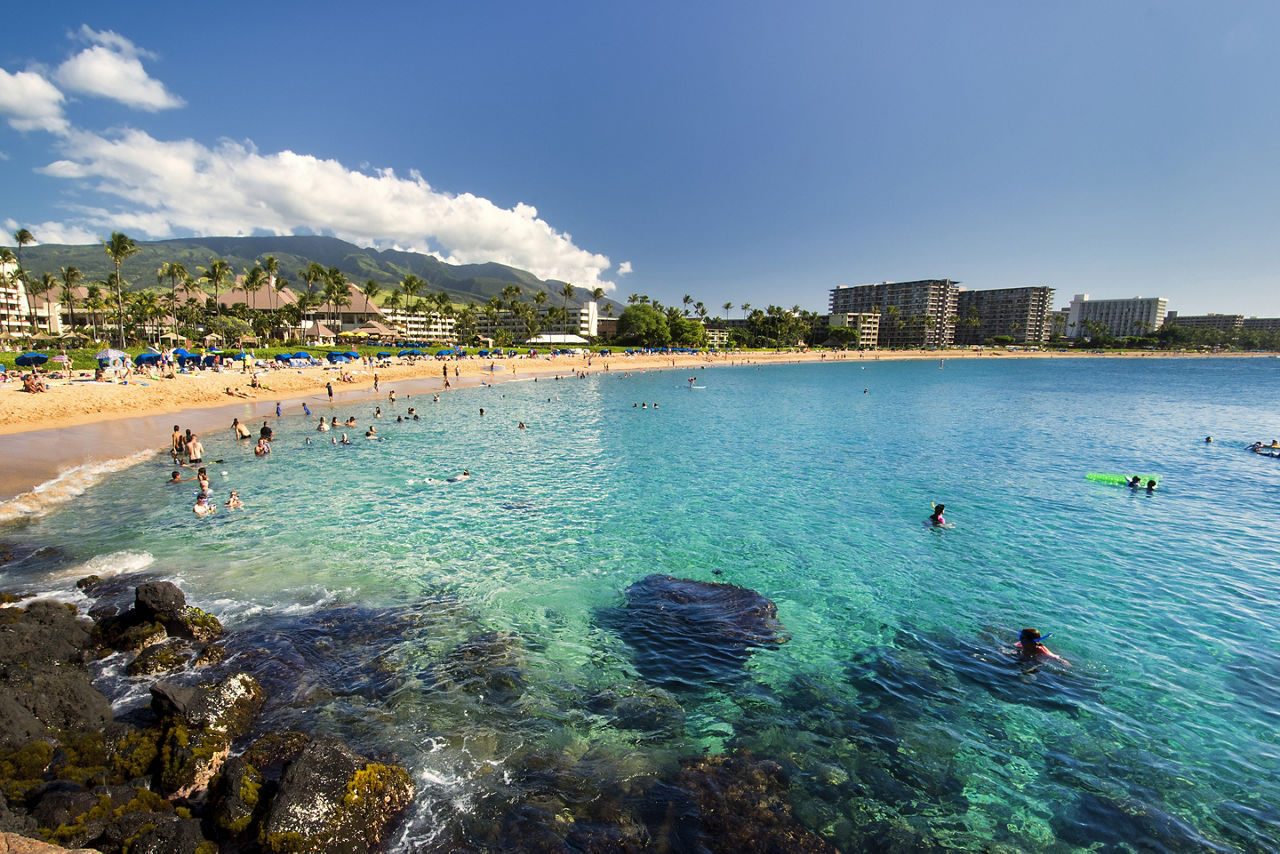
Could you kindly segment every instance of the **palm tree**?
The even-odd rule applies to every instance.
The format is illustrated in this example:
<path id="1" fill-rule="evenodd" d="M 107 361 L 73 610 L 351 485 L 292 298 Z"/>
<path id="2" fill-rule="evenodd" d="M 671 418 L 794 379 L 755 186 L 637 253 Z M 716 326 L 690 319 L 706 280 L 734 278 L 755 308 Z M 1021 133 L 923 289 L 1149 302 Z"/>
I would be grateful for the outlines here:
<path id="1" fill-rule="evenodd" d="M 682 298 L 683 305 L 685 306 L 683 313 L 686 317 L 689 315 L 690 311 L 689 307 L 694 301 L 691 295 L 685 294 Z"/>
<path id="2" fill-rule="evenodd" d="M 251 270 L 246 273 L 243 281 L 240 286 L 245 294 L 245 303 L 246 309 L 250 309 L 250 295 L 255 293 L 261 290 L 268 285 L 269 280 L 263 269 L 259 266 L 254 266 Z"/>
<path id="3" fill-rule="evenodd" d="M 628 296 L 627 301 L 629 305 L 635 305 L 640 302 L 640 298 L 639 294 L 633 293 Z"/>
<path id="4" fill-rule="evenodd" d="M 306 268 L 298 271 L 298 275 L 301 280 L 307 283 L 307 291 L 313 291 L 315 283 L 325 278 L 327 274 L 325 268 L 316 262 L 310 262 Z"/>
<path id="5" fill-rule="evenodd" d="M 262 261 L 261 265 L 266 275 L 267 279 L 266 286 L 272 291 L 278 295 L 279 289 L 276 284 L 279 271 L 279 265 L 277 260 L 273 255 L 268 255 Z M 272 306 L 273 311 L 278 303 Z"/>
<path id="6" fill-rule="evenodd" d="M 106 252 L 113 262 L 114 266 L 114 282 L 116 297 L 118 339 L 117 344 L 122 350 L 125 345 L 123 319 L 123 295 L 121 273 L 121 267 L 123 260 L 141 251 L 133 240 L 122 233 L 113 231 L 110 238 L 102 242 Z"/>
<path id="7" fill-rule="evenodd" d="M 732 310 L 734 306 L 732 302 L 725 302 L 722 307 L 726 314 Z"/>
<path id="8" fill-rule="evenodd" d="M 744 314 L 744 320 L 747 316 L 751 309 L 751 303 L 741 303 L 740 308 Z"/>
<path id="9" fill-rule="evenodd" d="M 569 320 L 568 301 L 575 295 L 575 289 L 572 284 L 566 283 L 561 290 L 565 298 L 564 309 L 564 320 L 566 333 L 568 333 Z"/>
<path id="10" fill-rule="evenodd" d="M 220 316 L 219 288 L 221 284 L 231 272 L 231 267 L 225 260 L 213 258 L 208 268 L 202 268 L 202 274 L 200 278 L 210 282 L 213 287 L 213 295 L 216 315 Z"/>
<path id="11" fill-rule="evenodd" d="M 62 301 L 67 304 L 69 312 L 69 322 L 71 329 L 75 328 L 74 316 L 75 296 L 74 290 L 83 278 L 82 272 L 73 266 L 62 267 L 60 272 L 63 283 L 60 295 Z"/>
<path id="12" fill-rule="evenodd" d="M 380 293 L 381 289 L 380 285 L 373 279 L 368 279 L 364 286 L 360 289 L 362 294 L 370 304 L 374 304 L 375 297 Z"/>
<path id="13" fill-rule="evenodd" d="M 345 274 L 336 267 L 330 267 L 326 277 L 324 292 L 325 298 L 330 307 L 330 312 L 335 333 L 341 331 L 341 323 L 340 316 L 337 312 L 343 307 L 352 304 Z"/>
<path id="14" fill-rule="evenodd" d="M 14 232 L 13 236 L 17 246 L 17 274 L 25 280 L 25 272 L 22 260 L 22 246 L 35 243 L 35 239 L 30 231 L 24 228 L 20 228 Z"/>
<path id="15" fill-rule="evenodd" d="M 149 339 L 152 326 L 151 322 L 161 316 L 163 311 L 155 293 L 146 291 L 136 295 L 132 307 L 134 316 L 143 328 L 144 335 Z"/>
<path id="16" fill-rule="evenodd" d="M 97 329 L 97 322 L 99 314 L 105 306 L 105 302 L 102 298 L 102 287 L 104 283 L 100 282 L 94 282 L 87 287 L 85 304 L 90 313 L 94 339 L 98 340 Z"/>
<path id="17" fill-rule="evenodd" d="M 177 314 L 177 288 L 179 279 L 185 280 L 190 276 L 184 265 L 179 262 L 165 262 L 157 270 L 157 278 L 159 282 L 168 277 L 171 285 L 171 297 L 170 304 L 172 308 L 176 332 Z"/>

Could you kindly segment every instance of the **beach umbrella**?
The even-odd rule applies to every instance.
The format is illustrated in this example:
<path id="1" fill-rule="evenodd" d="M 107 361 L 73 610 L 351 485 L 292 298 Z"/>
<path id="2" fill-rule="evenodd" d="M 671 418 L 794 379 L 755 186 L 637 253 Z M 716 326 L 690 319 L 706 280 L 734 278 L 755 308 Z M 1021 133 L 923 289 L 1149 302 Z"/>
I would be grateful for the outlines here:
<path id="1" fill-rule="evenodd" d="M 391 358 L 391 353 L 383 351 L 376 354 L 378 358 Z"/>
<path id="2" fill-rule="evenodd" d="M 14 364 L 19 367 L 30 367 L 42 365 L 50 359 L 47 354 L 35 352 L 29 352 L 17 357 Z"/>
<path id="3" fill-rule="evenodd" d="M 68 355 L 59 354 L 51 358 L 51 361 L 55 362 L 64 363 L 69 363 L 73 360 Z"/>
<path id="4" fill-rule="evenodd" d="M 101 361 L 109 361 L 114 359 L 125 360 L 129 360 L 129 355 L 123 351 L 115 349 L 107 349 L 97 353 L 95 358 Z"/>

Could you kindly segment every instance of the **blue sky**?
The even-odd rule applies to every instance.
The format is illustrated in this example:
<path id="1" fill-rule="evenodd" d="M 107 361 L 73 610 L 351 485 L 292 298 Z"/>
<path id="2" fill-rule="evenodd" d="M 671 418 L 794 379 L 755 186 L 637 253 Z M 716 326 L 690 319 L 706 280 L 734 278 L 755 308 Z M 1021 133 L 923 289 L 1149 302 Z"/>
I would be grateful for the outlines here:
<path id="1" fill-rule="evenodd" d="M 24 226 L 45 242 L 87 242 L 117 229 L 139 239 L 205 234 L 330 233 L 362 244 L 420 249 L 452 261 L 497 260 L 617 296 L 641 292 L 669 304 L 689 293 L 717 314 L 725 301 L 823 310 L 834 285 L 946 276 L 975 288 L 1050 285 L 1060 306 L 1080 291 L 1095 297 L 1165 296 L 1179 312 L 1279 316 L 1280 65 L 1273 56 L 1280 6 L 1272 2 L 906 2 L 393 3 L 130 4 L 107 13 L 101 4 L 71 2 L 7 9 L 0 61 L 0 221 L 7 233 Z"/>

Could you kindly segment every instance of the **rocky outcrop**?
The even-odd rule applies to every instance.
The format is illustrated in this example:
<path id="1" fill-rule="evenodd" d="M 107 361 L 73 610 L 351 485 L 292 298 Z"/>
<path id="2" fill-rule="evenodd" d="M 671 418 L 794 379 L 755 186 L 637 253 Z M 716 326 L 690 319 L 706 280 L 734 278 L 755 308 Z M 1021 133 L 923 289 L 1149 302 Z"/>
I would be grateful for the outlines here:
<path id="1" fill-rule="evenodd" d="M 691 687 L 735 681 L 754 648 L 774 648 L 790 639 L 779 623 L 775 603 L 755 591 L 727 584 L 698 581 L 657 574 L 647 576 L 626 589 L 626 605 L 599 613 L 599 620 L 615 630 L 631 647 L 638 670 L 649 681 L 669 687 Z"/>
<path id="2" fill-rule="evenodd" d="M 91 624 L 80 617 L 74 606 L 49 601 L 34 601 L 24 609 L 0 607 L 0 751 L 17 749 L 34 739 L 46 737 L 51 731 L 83 732 L 102 727 L 111 717 L 110 703 L 91 684 L 87 663 L 92 658 L 90 636 Z"/>
<path id="3" fill-rule="evenodd" d="M 165 642 L 169 637 L 182 638 L 202 644 L 211 642 L 223 634 L 223 628 L 216 618 L 201 609 L 186 605 L 184 593 L 175 585 L 164 581 L 143 583 L 136 588 L 134 606 L 124 613 L 102 616 L 96 627 L 96 638 L 102 646 L 125 651 L 137 651 Z"/>
<path id="4" fill-rule="evenodd" d="M 96 849 L 87 849 L 83 848 L 71 849 L 22 836 L 16 833 L 2 832 L 0 836 L 0 854 L 100 854 Z"/>
<path id="5" fill-rule="evenodd" d="M 370 762 L 336 739 L 317 736 L 288 768 L 267 814 L 260 836 L 260 843 L 268 850 L 275 852 L 361 852 L 373 849 L 384 839 L 388 827 L 411 800 L 414 788 L 405 769 Z"/>
<path id="6" fill-rule="evenodd" d="M 161 750 L 160 786 L 162 792 L 171 797 L 189 797 L 205 790 L 229 755 L 233 740 L 244 734 L 264 699 L 263 691 L 256 681 L 246 674 L 235 674 L 220 682 L 191 686 L 158 683 L 152 687 L 153 709 L 161 720 L 164 733 Z"/>

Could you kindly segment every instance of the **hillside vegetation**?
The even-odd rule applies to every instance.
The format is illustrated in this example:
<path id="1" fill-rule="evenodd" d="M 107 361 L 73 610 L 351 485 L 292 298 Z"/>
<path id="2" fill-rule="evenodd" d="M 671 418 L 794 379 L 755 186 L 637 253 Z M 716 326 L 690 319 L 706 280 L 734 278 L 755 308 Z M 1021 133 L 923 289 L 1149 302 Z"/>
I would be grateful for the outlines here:
<path id="1" fill-rule="evenodd" d="M 341 270 L 354 284 L 361 285 L 372 278 L 386 292 L 410 274 L 426 280 L 431 291 L 447 293 L 456 303 L 485 302 L 492 297 L 502 297 L 502 288 L 517 284 L 526 294 L 544 290 L 557 304 L 562 303 L 563 282 L 540 279 L 526 271 L 497 263 L 450 265 L 428 255 L 408 251 L 366 249 L 330 236 L 266 236 L 258 237 L 210 237 L 156 241 L 136 241 L 140 251 L 126 261 L 122 274 L 129 291 L 160 286 L 155 273 L 162 263 L 182 263 L 194 276 L 214 258 L 225 260 L 237 275 L 250 269 L 270 254 L 278 260 L 280 271 L 295 289 L 306 288 L 297 273 L 312 262 Z M 64 266 L 76 266 L 84 275 L 84 281 L 107 280 L 113 271 L 113 264 L 100 244 L 80 245 L 41 244 L 24 247 L 23 262 L 29 274 L 56 273 Z M 590 293 L 580 289 L 569 305 L 581 305 Z"/>

